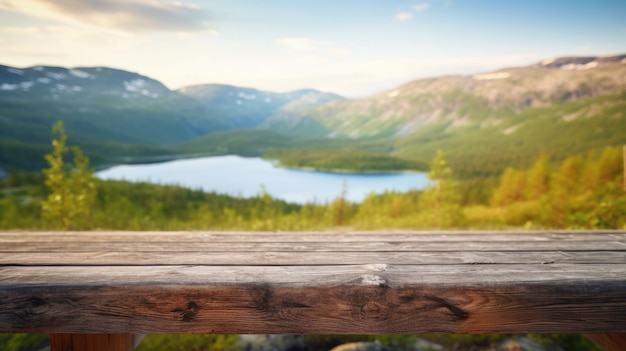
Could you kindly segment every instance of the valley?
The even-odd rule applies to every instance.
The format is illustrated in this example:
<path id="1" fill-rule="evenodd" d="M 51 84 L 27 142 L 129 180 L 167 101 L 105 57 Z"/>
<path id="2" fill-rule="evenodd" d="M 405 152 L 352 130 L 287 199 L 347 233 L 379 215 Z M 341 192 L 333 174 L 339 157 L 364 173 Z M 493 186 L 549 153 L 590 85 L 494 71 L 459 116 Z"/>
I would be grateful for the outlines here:
<path id="1" fill-rule="evenodd" d="M 171 90 L 156 80 L 133 73 L 104 67 L 68 68 L 38 66 L 22 69 L 0 65 L 0 169 L 36 172 L 45 166 L 43 155 L 49 150 L 50 126 L 58 119 L 63 119 L 72 143 L 80 146 L 98 168 L 116 164 L 153 162 L 190 157 L 233 154 L 277 159 L 285 167 L 361 172 L 375 171 L 423 170 L 438 150 L 443 150 L 455 174 L 468 179 L 498 176 L 506 167 L 528 167 L 538 154 L 546 154 L 555 163 L 573 154 L 580 154 L 626 143 L 626 54 L 608 57 L 568 57 L 548 59 L 530 65 L 465 76 L 447 76 L 417 80 L 365 98 L 347 99 L 336 94 L 307 89 L 278 93 L 218 84 L 207 84 Z"/>
<path id="2" fill-rule="evenodd" d="M 14 230 L 192 230 L 255 231 L 527 229 L 626 229 L 621 146 L 626 143 L 626 62 L 624 56 L 608 58 L 568 58 L 549 60 L 528 66 L 476 75 L 422 79 L 366 98 L 346 99 L 330 93 L 304 90 L 281 94 L 221 85 L 209 85 L 171 91 L 157 81 L 128 72 L 106 69 L 29 68 L 0 67 L 0 167 L 8 175 L 0 180 L 0 228 Z M 304 187 L 318 195 L 312 180 L 296 179 L 289 190 L 285 179 L 272 175 L 267 188 L 258 184 L 260 169 L 245 169 L 233 175 L 221 172 L 235 168 L 230 164 L 220 164 L 201 169 L 177 168 L 171 172 L 188 180 L 199 179 L 220 189 L 170 180 L 161 183 L 123 176 L 97 180 L 77 162 L 57 168 L 64 181 L 55 185 L 39 171 L 47 166 L 43 156 L 51 152 L 51 127 L 59 118 L 64 120 L 69 135 L 68 144 L 81 146 L 97 170 L 121 164 L 178 160 L 179 165 L 203 161 L 202 156 L 233 155 L 249 156 L 244 160 L 268 164 L 258 157 L 280 162 L 281 167 L 355 173 L 390 173 L 408 170 L 431 171 L 419 176 L 423 184 L 409 178 L 407 187 L 389 190 L 389 179 L 381 179 L 381 191 L 371 191 L 371 178 L 363 180 L 362 189 L 355 179 L 371 175 L 355 174 L 342 186 L 322 184 L 328 193 L 313 200 L 272 194 L 270 187 L 298 192 Z M 506 337 L 495 335 L 462 336 L 436 335 L 432 340 L 455 350 L 459 344 L 489 346 Z M 142 343 L 147 350 L 174 339 L 172 350 L 193 341 L 219 346 L 222 341 L 197 337 L 181 340 L 175 335 L 154 335 Z M 590 349 L 589 343 L 579 335 L 528 336 L 543 342 L 576 345 L 576 349 Z M 68 197 L 66 189 L 81 190 L 84 206 L 65 205 L 64 211 L 50 212 L 54 199 Z M 1 335 L 0 344 L 47 344 L 46 335 Z M 237 177 L 252 179 L 252 190 L 246 194 L 233 190 L 227 195 L 219 181 L 238 181 Z M 315 349 L 336 341 L 328 336 L 314 336 L 309 340 Z M 159 173 L 144 165 L 143 177 L 156 179 Z M 396 346 L 403 338 L 381 336 Z M 326 178 L 343 178 L 336 174 Z"/>

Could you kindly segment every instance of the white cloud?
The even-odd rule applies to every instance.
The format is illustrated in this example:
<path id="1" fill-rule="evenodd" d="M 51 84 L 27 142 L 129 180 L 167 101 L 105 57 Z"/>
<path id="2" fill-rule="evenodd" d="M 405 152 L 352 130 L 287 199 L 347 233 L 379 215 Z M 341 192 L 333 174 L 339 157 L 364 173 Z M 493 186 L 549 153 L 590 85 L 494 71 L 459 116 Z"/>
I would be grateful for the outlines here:
<path id="1" fill-rule="evenodd" d="M 1 60 L 6 64 L 22 67 L 35 64 L 56 65 L 62 66 L 75 65 L 105 65 L 108 54 L 115 55 L 122 53 L 128 53 L 130 49 L 136 48 L 141 39 L 125 33 L 105 31 L 97 28 L 79 27 L 68 25 L 44 25 L 42 26 L 10 26 L 0 27 L 0 37 L 5 38 L 0 44 Z M 55 38 L 52 45 L 51 38 Z"/>
<path id="2" fill-rule="evenodd" d="M 413 14 L 409 12 L 400 12 L 402 13 L 398 13 L 395 18 L 398 21 L 405 21 L 411 19 L 413 16 Z"/>
<path id="3" fill-rule="evenodd" d="M 3 27 L 0 27 L 0 32 L 2 32 L 12 34 L 26 35 L 33 34 L 39 34 L 43 32 L 44 31 L 44 27 L 30 26 L 7 26 Z"/>
<path id="4" fill-rule="evenodd" d="M 169 2 L 162 0 L 27 0 L 1 0 L 0 9 L 9 11 L 18 12 L 29 16 L 105 28 L 129 32 L 198 32 L 210 29 L 208 12 L 196 4 L 179 2 Z"/>
<path id="5" fill-rule="evenodd" d="M 406 21 L 410 20 L 413 16 L 415 12 L 419 12 L 424 11 L 429 8 L 430 4 L 428 3 L 420 3 L 415 5 L 411 7 L 411 12 L 401 12 L 396 14 L 395 19 L 397 21 Z"/>
<path id="6" fill-rule="evenodd" d="M 429 8 L 430 4 L 428 3 L 421 3 L 413 6 L 413 10 L 419 12 L 423 11 Z"/>

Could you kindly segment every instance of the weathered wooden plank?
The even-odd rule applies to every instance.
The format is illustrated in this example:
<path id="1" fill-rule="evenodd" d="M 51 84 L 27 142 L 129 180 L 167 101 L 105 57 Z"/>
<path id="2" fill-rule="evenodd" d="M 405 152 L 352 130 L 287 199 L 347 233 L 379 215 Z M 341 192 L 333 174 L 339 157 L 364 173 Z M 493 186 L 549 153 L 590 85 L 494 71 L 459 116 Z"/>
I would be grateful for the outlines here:
<path id="1" fill-rule="evenodd" d="M 113 333 L 122 332 L 145 333 L 254 333 L 265 334 L 288 333 L 362 334 L 427 333 L 567 333 L 626 332 L 626 305 L 623 283 L 574 281 L 560 284 L 539 283 L 528 285 L 508 284 L 448 287 L 417 283 L 413 286 L 397 288 L 378 284 L 364 286 L 344 285 L 309 288 L 282 286 L 272 284 L 225 286 L 213 288 L 200 285 L 174 286 L 137 286 L 115 287 L 104 285 L 98 287 L 61 285 L 55 286 L 19 286 L 1 290 L 0 332 L 64 332 Z"/>
<path id="2" fill-rule="evenodd" d="M 436 232 L 418 233 L 397 231 L 389 233 L 234 233 L 225 232 L 139 233 L 134 232 L 56 233 L 0 233 L 0 332 L 104 333 L 363 333 L 509 333 L 532 332 L 626 333 L 626 232 L 516 232 L 491 234 L 483 232 Z"/>
<path id="3" fill-rule="evenodd" d="M 45 285 L 119 286 L 134 285 L 201 285 L 207 287 L 217 287 L 242 285 L 271 285 L 308 288 L 347 285 L 363 286 L 373 282 L 384 281 L 386 286 L 399 287 L 426 284 L 435 286 L 462 287 L 482 285 L 495 286 L 506 283 L 517 284 L 522 287 L 528 284 L 552 282 L 557 285 L 563 282 L 579 281 L 582 287 L 591 282 L 614 282 L 626 286 L 625 266 L 593 264 L 581 265 L 563 264 L 511 265 L 390 265 L 378 263 L 363 265 L 265 266 L 96 266 L 89 267 L 73 266 L 45 266 L 29 267 L 0 266 L 0 289 L 22 286 Z"/>
<path id="4" fill-rule="evenodd" d="M 60 334 L 54 333 L 50 335 L 50 351 L 82 351 L 86 350 L 93 351 L 132 351 L 134 348 L 134 338 L 132 334 Z"/>
<path id="5" fill-rule="evenodd" d="M 387 252 L 480 251 L 496 251 L 500 252 L 523 251 L 617 251 L 626 250 L 626 241 L 615 241 L 584 242 L 584 245 L 574 242 L 535 241 L 530 243 L 526 241 L 513 243 L 504 241 L 468 242 L 451 242 L 441 241 L 419 242 L 389 241 L 367 242 L 277 242 L 213 242 L 209 241 L 193 242 L 89 242 L 51 242 L 3 243 L 0 252 L 81 252 L 106 251 L 125 252 L 185 252 L 189 251 L 224 252 L 266 252 L 270 251 L 303 252 L 307 251 L 314 252 Z"/>
<path id="6" fill-rule="evenodd" d="M 368 264 L 373 262 L 398 265 L 428 264 L 432 265 L 467 264 L 552 264 L 556 263 L 585 264 L 626 264 L 626 251 L 583 251 L 579 252 L 547 251 L 477 252 L 468 251 L 450 252 L 200 252 L 190 251 L 182 253 L 178 252 L 121 252 L 102 251 L 98 252 L 7 252 L 0 254 L 0 265 L 26 265 L 30 266 L 71 265 L 91 266 L 100 265 L 122 266 L 143 265 L 343 265 Z"/>
<path id="7" fill-rule="evenodd" d="M 237 242 L 245 241 L 262 242 L 322 242 L 326 241 L 343 242 L 400 241 L 410 242 L 417 241 L 470 241 L 474 242 L 489 241 L 506 241 L 510 242 L 525 241 L 601 241 L 626 240 L 626 231 L 587 231 L 581 232 L 561 231 L 538 232 L 534 231 L 494 232 L 468 231 L 456 232 L 401 232 L 391 231 L 369 232 L 299 232 L 295 233 L 275 232 L 103 232 L 95 231 L 93 232 L 0 232 L 0 242 L 64 242 L 79 241 L 106 242 L 113 241 L 136 242 L 154 241 L 163 242 L 187 242 L 208 241 Z"/>

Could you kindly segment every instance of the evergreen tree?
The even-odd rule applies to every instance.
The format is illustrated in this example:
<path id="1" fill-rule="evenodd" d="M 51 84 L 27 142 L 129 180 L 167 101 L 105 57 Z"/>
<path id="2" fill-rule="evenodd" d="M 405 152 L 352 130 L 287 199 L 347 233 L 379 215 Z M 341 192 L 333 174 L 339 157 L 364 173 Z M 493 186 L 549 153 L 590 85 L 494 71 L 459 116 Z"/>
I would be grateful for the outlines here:
<path id="1" fill-rule="evenodd" d="M 528 197 L 530 199 L 535 200 L 539 199 L 548 192 L 549 188 L 550 171 L 549 166 L 549 162 L 548 158 L 545 154 L 540 156 L 528 172 L 527 183 L 529 192 Z"/>
<path id="2" fill-rule="evenodd" d="M 551 187 L 547 203 L 548 207 L 544 211 L 544 222 L 552 227 L 563 228 L 568 227 L 567 218 L 568 214 L 576 211 L 578 200 L 578 189 L 582 188 L 579 183 L 581 176 L 583 163 L 582 158 L 569 156 L 561 165 L 558 171 L 554 172 L 550 181 Z"/>
<path id="3" fill-rule="evenodd" d="M 558 176 L 558 180 L 555 185 L 562 187 L 568 194 L 572 194 L 577 192 L 581 188 L 580 183 L 582 175 L 583 165 L 583 161 L 581 157 L 577 156 L 570 156 L 563 162 L 559 171 Z"/>
<path id="4" fill-rule="evenodd" d="M 599 160 L 598 165 L 598 180 L 600 183 L 604 183 L 616 180 L 617 176 L 621 178 L 622 174 L 622 156 L 620 148 L 614 148 L 608 147 L 604 149 L 604 150 Z"/>
<path id="5" fill-rule="evenodd" d="M 77 146 L 70 148 L 73 158 L 73 162 L 66 162 L 65 157 L 68 153 L 68 148 L 66 147 L 67 135 L 62 121 L 58 121 L 52 130 L 57 135 L 52 141 L 53 151 L 45 155 L 45 159 L 50 167 L 43 170 L 45 177 L 45 184 L 49 192 L 48 196 L 42 203 L 43 218 L 56 228 L 61 228 L 65 230 L 76 229 L 86 229 L 90 226 L 92 215 L 92 210 L 96 197 L 96 179 L 93 174 L 93 170 L 89 168 L 89 160 Z"/>
<path id="6" fill-rule="evenodd" d="M 330 206 L 331 212 L 333 216 L 333 221 L 336 226 L 341 226 L 345 224 L 347 215 L 347 202 L 346 198 L 347 192 L 347 182 L 344 180 L 342 184 L 342 188 L 340 193 L 338 197 L 332 202 Z"/>
<path id="7" fill-rule="evenodd" d="M 511 167 L 507 167 L 503 173 L 500 180 L 500 185 L 494 190 L 491 202 L 493 206 L 497 206 L 506 207 L 516 202 L 525 200 L 526 184 L 526 175 L 524 171 L 516 170 Z"/>
<path id="8" fill-rule="evenodd" d="M 458 226 L 463 218 L 458 193 L 456 187 L 452 179 L 452 171 L 447 164 L 440 149 L 430 165 L 429 179 L 433 182 L 433 186 L 426 189 L 421 198 L 421 209 L 425 215 L 430 216 L 432 214 L 430 225 L 438 228 Z"/>

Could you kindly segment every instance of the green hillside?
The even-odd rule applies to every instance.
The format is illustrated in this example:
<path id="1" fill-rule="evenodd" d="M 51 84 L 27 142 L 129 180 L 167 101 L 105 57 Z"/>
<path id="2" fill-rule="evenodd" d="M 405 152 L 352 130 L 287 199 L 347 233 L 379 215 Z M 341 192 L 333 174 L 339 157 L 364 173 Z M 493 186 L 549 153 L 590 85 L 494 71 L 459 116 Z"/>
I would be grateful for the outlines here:
<path id="1" fill-rule="evenodd" d="M 472 126 L 450 129 L 450 121 L 432 125 L 408 136 L 397 138 L 394 143 L 394 155 L 421 160 L 430 158 L 441 148 L 449 157 L 449 161 L 452 167 L 466 177 L 492 176 L 499 173 L 508 166 L 527 167 L 538 154 L 546 154 L 554 161 L 560 161 L 571 155 L 600 150 L 607 146 L 618 146 L 626 143 L 626 93 L 604 95 L 589 99 L 563 103 L 548 107 L 540 107 L 528 109 L 518 114 L 502 118 L 503 122 L 496 126 Z"/>
<path id="2" fill-rule="evenodd" d="M 546 154 L 554 161 L 560 161 L 570 155 L 626 144 L 626 55 L 608 57 L 564 58 L 547 60 L 527 67 L 509 68 L 487 73 L 468 76 L 451 76 L 417 80 L 391 90 L 363 99 L 336 101 L 321 106 L 304 108 L 267 120 L 264 127 L 299 138 L 327 139 L 330 145 L 343 140 L 342 149 L 358 149 L 366 144 L 379 146 L 376 151 L 405 159 L 426 162 L 440 149 L 445 152 L 453 168 L 462 176 L 467 178 L 495 176 L 508 166 L 525 167 L 538 154 Z"/>
<path id="3" fill-rule="evenodd" d="M 499 174 L 508 166 L 525 167 L 539 154 L 546 155 L 555 163 L 571 155 L 626 144 L 626 55 L 608 57 L 562 58 L 546 60 L 536 64 L 473 75 L 420 79 L 367 98 L 347 100 L 335 95 L 311 90 L 277 93 L 220 85 L 204 85 L 171 91 L 157 81 L 130 72 L 101 68 L 68 69 L 55 67 L 32 67 L 15 74 L 16 69 L 0 66 L 0 169 L 38 171 L 43 165 L 43 154 L 49 149 L 50 127 L 59 119 L 64 120 L 71 142 L 81 147 L 97 167 L 118 163 L 150 162 L 181 157 L 232 154 L 275 158 L 284 166 L 349 171 L 404 169 L 421 169 L 439 150 L 443 150 L 456 173 L 466 179 L 492 177 Z"/>

